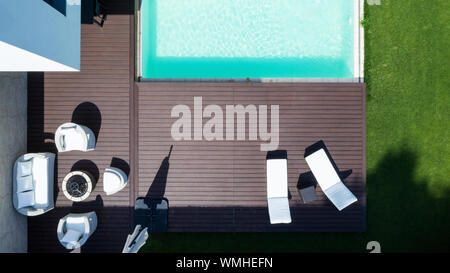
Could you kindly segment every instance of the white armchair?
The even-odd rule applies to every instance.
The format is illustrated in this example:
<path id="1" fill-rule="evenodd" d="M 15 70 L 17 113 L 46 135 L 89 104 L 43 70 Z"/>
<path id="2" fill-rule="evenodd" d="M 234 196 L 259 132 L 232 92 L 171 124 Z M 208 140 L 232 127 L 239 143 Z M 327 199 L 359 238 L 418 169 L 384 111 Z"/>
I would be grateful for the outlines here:
<path id="1" fill-rule="evenodd" d="M 21 156 L 15 161 L 13 172 L 13 204 L 16 210 L 20 213 L 27 216 L 35 216 L 40 215 L 54 208 L 54 176 L 55 154 L 49 153 L 30 153 Z"/>
<path id="2" fill-rule="evenodd" d="M 128 180 L 128 178 L 124 171 L 114 167 L 108 167 L 110 168 L 106 168 L 103 177 L 103 188 L 106 195 L 111 195 L 116 193 L 123 189 L 127 184 Z"/>
<path id="3" fill-rule="evenodd" d="M 93 234 L 97 227 L 97 214 L 93 211 L 91 212 L 78 214 L 74 213 L 69 214 L 64 217 L 59 221 L 57 229 L 57 235 L 60 242 L 66 249 L 74 249 L 79 248 L 87 241 L 89 237 Z"/>
<path id="4" fill-rule="evenodd" d="M 69 122 L 70 123 L 65 123 L 59 126 L 55 134 L 55 142 L 58 152 L 64 152 L 76 150 L 79 151 L 89 151 L 94 150 L 96 142 L 95 136 L 92 130 L 85 126 Z"/>

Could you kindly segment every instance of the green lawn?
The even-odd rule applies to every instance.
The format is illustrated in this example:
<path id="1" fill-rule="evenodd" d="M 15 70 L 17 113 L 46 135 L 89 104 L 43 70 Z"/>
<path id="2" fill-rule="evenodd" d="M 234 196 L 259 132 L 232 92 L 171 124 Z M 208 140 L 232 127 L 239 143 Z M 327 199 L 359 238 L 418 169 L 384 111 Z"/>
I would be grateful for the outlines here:
<path id="1" fill-rule="evenodd" d="M 151 234 L 150 243 L 143 248 L 143 252 L 365 252 L 367 241 L 376 240 L 380 242 L 383 252 L 409 252 L 450 251 L 450 163 L 449 134 L 450 78 L 448 66 L 450 47 L 450 0 L 381 0 L 381 6 L 366 6 L 364 23 L 365 31 L 365 74 L 367 86 L 367 177 L 368 227 L 366 233 L 338 233 L 238 234 L 203 233 L 197 234 Z"/>

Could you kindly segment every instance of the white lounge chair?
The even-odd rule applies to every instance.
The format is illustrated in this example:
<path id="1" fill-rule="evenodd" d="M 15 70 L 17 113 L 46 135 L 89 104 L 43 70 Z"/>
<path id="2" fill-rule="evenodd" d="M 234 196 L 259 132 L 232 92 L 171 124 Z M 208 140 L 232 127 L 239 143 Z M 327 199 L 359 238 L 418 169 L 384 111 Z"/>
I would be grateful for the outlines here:
<path id="1" fill-rule="evenodd" d="M 55 154 L 49 153 L 30 153 L 21 156 L 15 161 L 13 172 L 13 204 L 16 210 L 20 213 L 27 216 L 35 216 L 40 215 L 54 208 L 54 176 Z"/>
<path id="2" fill-rule="evenodd" d="M 336 207 L 340 211 L 342 210 L 351 204 L 357 201 L 357 199 L 351 191 L 343 184 L 331 162 L 323 148 L 319 150 L 305 157 L 305 159 L 318 183 L 322 190 L 328 198 Z"/>
<path id="3" fill-rule="evenodd" d="M 60 242 L 66 249 L 76 249 L 82 246 L 88 239 L 93 233 L 96 229 L 97 225 L 97 214 L 93 211 L 91 212 L 78 214 L 74 213 L 69 214 L 64 217 L 59 221 L 57 229 L 57 235 Z"/>
<path id="4" fill-rule="evenodd" d="M 55 142 L 58 152 L 64 152 L 77 150 L 78 151 L 89 151 L 94 150 L 96 141 L 95 136 L 92 130 L 85 126 L 84 126 L 69 122 L 70 123 L 65 123 L 59 126 L 55 134 Z"/>
<path id="5" fill-rule="evenodd" d="M 270 220 L 271 224 L 291 223 L 291 218 L 289 206 L 288 193 L 288 186 L 287 163 L 287 159 L 269 159 L 266 161 L 267 173 L 267 189 L 268 207 Z"/>
<path id="6" fill-rule="evenodd" d="M 127 184 L 128 180 L 128 178 L 124 171 L 114 167 L 108 167 L 110 168 L 106 168 L 103 177 L 103 188 L 106 195 L 111 195 L 116 193 L 123 189 Z"/>

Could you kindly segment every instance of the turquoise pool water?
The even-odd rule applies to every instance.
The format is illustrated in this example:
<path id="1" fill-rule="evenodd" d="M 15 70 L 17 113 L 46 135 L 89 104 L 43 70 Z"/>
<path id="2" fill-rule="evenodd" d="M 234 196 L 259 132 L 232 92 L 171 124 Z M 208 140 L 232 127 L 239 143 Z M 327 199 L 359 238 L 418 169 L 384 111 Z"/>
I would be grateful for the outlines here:
<path id="1" fill-rule="evenodd" d="M 141 61 L 143 78 L 248 78 L 300 77 L 353 77 L 353 37 L 354 30 L 353 9 L 353 0 L 142 0 L 141 13 Z"/>

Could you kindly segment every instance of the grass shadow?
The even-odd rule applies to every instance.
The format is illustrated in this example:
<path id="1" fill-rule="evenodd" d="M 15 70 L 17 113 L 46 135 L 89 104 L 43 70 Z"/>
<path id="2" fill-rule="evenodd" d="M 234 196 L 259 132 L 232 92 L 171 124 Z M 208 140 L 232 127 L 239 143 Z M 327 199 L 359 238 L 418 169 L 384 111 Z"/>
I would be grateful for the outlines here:
<path id="1" fill-rule="evenodd" d="M 371 171 L 367 178 L 368 182 L 368 230 L 371 237 L 377 239 L 385 250 L 397 252 L 422 251 L 447 251 L 450 244 L 450 236 L 448 232 L 450 228 L 450 220 L 446 213 L 450 210 L 450 191 L 448 190 L 442 193 L 442 198 L 433 197 L 428 188 L 428 182 L 417 178 L 415 173 L 418 163 L 418 156 L 405 146 L 399 150 L 390 152 L 384 156 L 374 171 Z"/>

